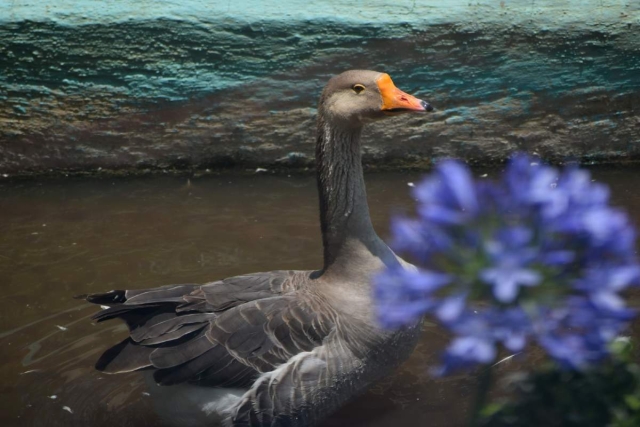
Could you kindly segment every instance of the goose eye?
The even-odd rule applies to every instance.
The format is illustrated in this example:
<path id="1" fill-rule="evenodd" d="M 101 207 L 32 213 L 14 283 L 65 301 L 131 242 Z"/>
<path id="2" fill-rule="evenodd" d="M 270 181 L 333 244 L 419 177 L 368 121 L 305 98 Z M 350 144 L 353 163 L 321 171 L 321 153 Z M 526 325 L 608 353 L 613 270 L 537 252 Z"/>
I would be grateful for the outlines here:
<path id="1" fill-rule="evenodd" d="M 355 84 L 352 88 L 355 93 L 358 94 L 365 90 L 365 86 L 361 84 Z"/>

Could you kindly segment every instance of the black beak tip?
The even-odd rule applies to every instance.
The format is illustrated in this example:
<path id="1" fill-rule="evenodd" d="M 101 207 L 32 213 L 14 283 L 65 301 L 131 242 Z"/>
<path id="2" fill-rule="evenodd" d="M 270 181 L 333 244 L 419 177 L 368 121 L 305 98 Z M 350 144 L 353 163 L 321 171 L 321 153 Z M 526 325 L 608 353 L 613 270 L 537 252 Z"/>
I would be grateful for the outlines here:
<path id="1" fill-rule="evenodd" d="M 421 104 L 424 109 L 428 112 L 432 112 L 434 109 L 432 105 L 425 101 L 421 101 Z"/>

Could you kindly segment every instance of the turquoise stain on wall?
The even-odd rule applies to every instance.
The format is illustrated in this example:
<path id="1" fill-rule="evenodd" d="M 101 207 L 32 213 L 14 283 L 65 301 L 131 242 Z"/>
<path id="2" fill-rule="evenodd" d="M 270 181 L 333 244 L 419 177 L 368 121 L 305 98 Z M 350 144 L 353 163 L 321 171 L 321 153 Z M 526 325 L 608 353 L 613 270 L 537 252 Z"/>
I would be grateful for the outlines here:
<path id="1" fill-rule="evenodd" d="M 455 24 L 506 23 L 510 24 L 535 23 L 543 32 L 565 27 L 569 24 L 587 25 L 618 20 L 621 11 L 630 15 L 629 20 L 636 19 L 640 7 L 635 0 L 451 0 L 444 1 L 434 0 L 263 0 L 221 1 L 199 0 L 121 0 L 116 2 L 108 0 L 1 0 L 0 5 L 0 21 L 14 22 L 24 20 L 37 21 L 50 20 L 69 25 L 82 25 L 92 23 L 110 24 L 134 20 L 139 21 L 165 19 L 199 22 L 224 19 L 249 22 L 259 28 L 259 21 L 282 20 L 286 21 L 327 19 L 364 24 L 379 22 L 418 24 Z"/>
<path id="2" fill-rule="evenodd" d="M 590 86 L 596 82 L 604 88 L 639 88 L 640 54 L 630 46 L 616 46 L 619 36 L 611 35 L 607 46 L 591 47 L 593 34 L 569 34 L 559 39 L 552 34 L 544 36 L 529 35 L 529 40 L 504 41 L 510 33 L 492 27 L 470 33 L 445 26 L 432 26 L 426 31 L 416 31 L 406 34 L 402 54 L 389 56 L 377 54 L 375 47 L 355 46 L 351 40 L 370 40 L 371 45 L 383 39 L 375 29 L 316 22 L 307 24 L 289 23 L 288 29 L 297 33 L 298 42 L 292 42 L 283 29 L 271 29 L 258 37 L 246 26 L 219 27 L 207 33 L 192 24 L 173 21 L 148 23 L 128 23 L 119 25 L 117 32 L 127 34 L 121 40 L 112 27 L 101 25 L 84 25 L 80 27 L 60 27 L 51 23 L 24 22 L 0 29 L 0 34 L 6 42 L 2 48 L 0 81 L 12 87 L 55 89 L 105 85 L 128 91 L 132 97 L 183 100 L 197 95 L 236 86 L 245 82 L 314 65 L 324 56 L 352 55 L 357 60 L 369 54 L 368 62 L 393 72 L 410 85 L 422 86 L 426 83 L 431 90 L 471 99 L 490 97 L 511 86 L 523 91 L 556 91 Z M 434 34 L 441 38 L 455 34 L 454 45 L 430 45 Z M 509 48 L 509 43 L 530 48 L 526 53 Z M 420 53 L 421 47 L 429 47 L 430 54 Z M 500 40 L 486 41 L 488 34 Z"/>
<path id="3" fill-rule="evenodd" d="M 469 155 L 464 151 L 447 150 L 447 142 L 469 140 L 464 146 L 476 146 L 473 156 L 500 157 L 519 144 L 544 145 L 549 155 L 585 155 L 584 143 L 576 139 L 587 135 L 595 156 L 639 156 L 636 122 L 640 85 L 640 2 L 610 0 L 400 1 L 303 1 L 299 0 L 195 1 L 72 1 L 0 0 L 0 101 L 0 152 L 7 160 L 0 167 L 17 169 L 42 165 L 71 167 L 91 164 L 107 153 L 111 165 L 162 164 L 176 152 L 190 163 L 220 155 L 244 161 L 246 153 L 265 143 L 279 147 L 254 156 L 270 162 L 290 151 L 310 152 L 309 145 L 297 146 L 309 136 L 307 129 L 289 130 L 301 117 L 266 116 L 306 108 L 304 118 L 312 123 L 313 107 L 323 83 L 333 74 L 349 68 L 370 68 L 388 71 L 402 88 L 428 98 L 438 107 L 441 124 L 422 125 L 425 136 L 439 141 L 437 149 L 417 149 L 416 157 L 447 153 Z M 21 153 L 36 141 L 45 141 L 55 154 L 38 159 Z M 98 153 L 94 159 L 73 149 L 69 141 L 82 139 Z M 139 141 L 140 150 L 127 149 L 117 138 Z M 382 145 L 374 150 L 383 158 L 389 149 Z M 581 132 L 557 136 L 570 127 Z M 161 138 L 166 152 L 151 142 Z M 396 136 L 408 135 L 406 130 L 398 127 Z"/>

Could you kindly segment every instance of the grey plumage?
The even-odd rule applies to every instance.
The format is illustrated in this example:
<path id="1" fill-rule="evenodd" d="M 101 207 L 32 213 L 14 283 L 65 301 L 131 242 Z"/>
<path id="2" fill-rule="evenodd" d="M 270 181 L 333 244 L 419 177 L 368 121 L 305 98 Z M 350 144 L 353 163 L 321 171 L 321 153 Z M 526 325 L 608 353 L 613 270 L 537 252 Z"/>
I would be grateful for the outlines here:
<path id="1" fill-rule="evenodd" d="M 119 290 L 87 296 L 87 301 L 110 306 L 93 317 L 98 321 L 120 318 L 128 324 L 130 337 L 105 352 L 95 367 L 109 373 L 149 370 L 158 385 L 194 383 L 212 388 L 184 401 L 198 401 L 200 406 L 192 411 L 183 408 L 179 420 L 200 410 L 207 415 L 215 413 L 229 426 L 311 426 L 403 361 L 414 346 L 419 330 L 418 326 L 390 332 L 380 329 L 375 320 L 371 297 L 371 276 L 385 265 L 409 265 L 397 257 L 376 234 L 370 222 L 360 156 L 360 136 L 363 123 L 381 118 L 389 111 L 424 111 L 427 104 L 397 90 L 387 75 L 370 71 L 350 71 L 332 79 L 324 90 L 319 106 L 317 150 L 321 226 L 324 250 L 324 265 L 320 271 L 275 271 L 237 276 L 202 285 L 188 284 L 141 290 Z M 355 83 L 365 86 L 366 90 L 353 90 Z"/>
<path id="2" fill-rule="evenodd" d="M 120 373 L 129 372 L 152 366 L 149 356 L 155 350 L 152 348 L 143 347 L 136 345 L 129 337 L 106 351 L 99 359 L 96 363 L 96 369 L 109 373 Z"/>
<path id="3" fill-rule="evenodd" d="M 172 316 L 165 320 L 159 316 L 150 320 L 142 327 L 135 329 L 131 333 L 131 338 L 137 342 L 142 342 L 147 345 L 152 345 L 148 341 L 155 338 L 160 338 L 174 333 L 179 332 L 189 326 L 203 327 L 205 322 L 214 317 L 214 315 L 207 313 L 190 314 L 179 316 L 172 313 Z"/>

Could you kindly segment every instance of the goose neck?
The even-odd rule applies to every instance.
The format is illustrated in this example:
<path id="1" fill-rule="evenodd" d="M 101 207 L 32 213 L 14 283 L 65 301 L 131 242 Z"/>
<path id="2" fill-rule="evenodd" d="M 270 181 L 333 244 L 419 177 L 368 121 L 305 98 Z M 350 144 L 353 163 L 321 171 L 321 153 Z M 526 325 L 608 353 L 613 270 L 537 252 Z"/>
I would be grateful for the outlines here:
<path id="1" fill-rule="evenodd" d="M 336 264 L 343 264 L 354 256 L 354 248 L 362 246 L 367 247 L 379 240 L 371 224 L 362 167 L 360 139 L 362 127 L 336 126 L 320 118 L 318 122 L 318 137 L 316 154 L 317 166 L 317 177 L 320 202 L 321 223 L 324 251 L 324 266 L 325 272 Z"/>

